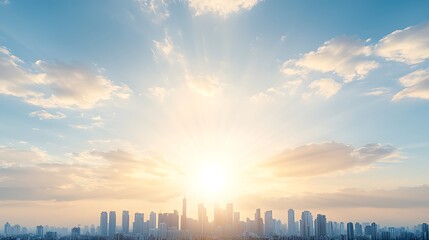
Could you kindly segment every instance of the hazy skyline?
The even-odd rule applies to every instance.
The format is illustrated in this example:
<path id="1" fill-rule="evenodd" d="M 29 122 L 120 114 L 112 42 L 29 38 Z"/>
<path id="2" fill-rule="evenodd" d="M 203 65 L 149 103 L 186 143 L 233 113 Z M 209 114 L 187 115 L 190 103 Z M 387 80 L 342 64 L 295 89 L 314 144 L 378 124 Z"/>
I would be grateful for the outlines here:
<path id="1" fill-rule="evenodd" d="M 190 216 L 195 217 L 197 203 L 231 203 L 246 216 L 253 214 L 255 208 L 272 209 L 276 218 L 285 219 L 289 208 L 325 214 L 339 221 L 374 221 L 394 225 L 409 225 L 429 220 L 428 156 L 429 137 L 429 1 L 354 1 L 196 0 L 168 1 L 146 0 L 114 1 L 36 1 L 0 0 L 0 181 L 0 222 L 10 221 L 28 224 L 40 219 L 68 216 L 51 222 L 72 225 L 79 221 L 96 222 L 97 214 L 104 210 L 139 212 L 157 211 L 168 212 L 180 208 L 180 198 L 187 196 Z"/>

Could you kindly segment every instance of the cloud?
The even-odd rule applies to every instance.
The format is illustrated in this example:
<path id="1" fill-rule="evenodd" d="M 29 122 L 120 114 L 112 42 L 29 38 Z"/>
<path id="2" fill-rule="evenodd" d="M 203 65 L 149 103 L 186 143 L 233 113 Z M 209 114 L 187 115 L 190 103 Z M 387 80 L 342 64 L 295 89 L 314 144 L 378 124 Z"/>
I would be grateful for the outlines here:
<path id="1" fill-rule="evenodd" d="M 167 19 L 170 15 L 169 9 L 168 8 L 168 4 L 166 0 L 136 0 L 141 10 L 149 17 L 150 17 L 153 22 L 157 24 L 161 23 Z"/>
<path id="2" fill-rule="evenodd" d="M 105 198 L 118 199 L 142 199 L 148 201 L 163 201 L 178 195 L 181 190 L 177 185 L 177 177 L 181 174 L 177 168 L 161 158 L 150 156 L 137 152 L 120 150 L 106 151 L 86 151 L 78 153 L 71 153 L 61 157 L 55 161 L 45 161 L 49 156 L 41 156 L 33 150 L 0 149 L 0 187 L 1 194 L 0 200 L 22 200 L 29 201 L 46 200 L 67 201 L 72 200 Z"/>
<path id="3" fill-rule="evenodd" d="M 163 87 L 156 86 L 152 86 L 154 87 L 148 88 L 148 97 L 152 99 L 157 100 L 161 102 L 162 102 L 166 99 L 165 98 L 169 96 L 173 90 L 174 89 L 167 89 Z"/>
<path id="4" fill-rule="evenodd" d="M 154 45 L 154 49 L 152 50 L 153 56 L 155 61 L 158 62 L 161 60 L 166 60 L 168 63 L 173 64 L 178 64 L 181 66 L 185 66 L 186 64 L 185 60 L 183 55 L 177 51 L 173 43 L 171 38 L 166 31 L 164 37 L 162 40 L 156 41 L 158 40 L 153 40 Z"/>
<path id="5" fill-rule="evenodd" d="M 221 16 L 226 16 L 232 13 L 236 13 L 243 9 L 244 10 L 250 10 L 261 1 L 259 0 L 189 0 L 188 3 L 190 8 L 194 10 L 196 15 L 203 15 L 208 13 L 212 13 L 217 14 Z"/>
<path id="6" fill-rule="evenodd" d="M 310 89 L 316 89 L 316 94 L 322 96 L 326 98 L 329 98 L 337 93 L 341 88 L 341 84 L 330 78 L 321 78 L 323 79 L 316 80 L 312 82 L 309 86 Z"/>
<path id="7" fill-rule="evenodd" d="M 62 119 L 66 117 L 66 115 L 60 112 L 52 113 L 49 112 L 45 110 L 38 110 L 40 111 L 35 111 L 30 113 L 29 116 L 33 117 L 37 117 L 41 120 L 59 119 Z"/>
<path id="8" fill-rule="evenodd" d="M 384 57 L 388 60 L 402 62 L 409 64 L 415 64 L 420 63 L 429 59 L 429 22 L 415 26 L 408 27 L 404 29 L 395 31 L 386 36 L 380 40 L 376 47 L 376 53 L 380 56 Z"/>
<path id="9" fill-rule="evenodd" d="M 429 99 L 429 69 L 420 69 L 412 72 L 400 78 L 399 80 L 404 89 L 393 96 L 393 101 L 398 101 L 404 98 L 410 98 Z"/>
<path id="10" fill-rule="evenodd" d="M 8 49 L 0 46 L 0 94 L 8 95 L 20 98 L 27 103 L 45 108 L 91 109 L 99 103 L 110 99 L 113 97 L 128 98 L 131 92 L 127 85 L 116 85 L 102 74 L 100 70 L 94 71 L 82 66 L 62 63 L 49 63 L 39 60 L 34 63 L 34 69 L 26 68 L 22 60 L 10 53 Z"/>
<path id="11" fill-rule="evenodd" d="M 188 86 L 195 91 L 205 96 L 211 96 L 217 92 L 218 92 L 223 88 L 223 84 L 221 83 L 220 82 L 217 76 L 210 75 L 210 76 L 193 75 L 187 74 L 186 77 L 186 81 Z"/>
<path id="12" fill-rule="evenodd" d="M 368 73 L 380 65 L 376 62 L 367 58 L 372 55 L 372 47 L 365 45 L 365 43 L 358 39 L 346 37 L 336 37 L 326 42 L 316 50 L 308 53 L 298 60 L 294 61 L 286 61 L 285 64 L 289 65 L 293 64 L 297 67 L 306 70 L 318 71 L 324 73 L 334 73 L 343 78 L 345 83 L 365 78 Z M 283 72 L 287 74 L 293 70 L 283 67 Z M 297 69 L 295 74 L 304 71 Z"/>
<path id="13" fill-rule="evenodd" d="M 290 95 L 294 95 L 299 87 L 300 87 L 302 83 L 302 79 L 297 79 L 293 80 L 289 80 L 287 81 L 282 85 L 278 87 L 274 87 L 270 88 L 265 91 L 256 94 L 251 97 L 250 99 L 255 102 L 266 102 L 264 103 L 270 102 L 274 102 L 276 98 L 283 96 Z"/>
<path id="14" fill-rule="evenodd" d="M 91 120 L 92 122 L 88 124 L 71 124 L 68 126 L 76 129 L 85 130 L 86 130 L 103 127 L 104 125 L 104 119 L 100 116 L 95 116 L 91 118 Z"/>
<path id="15" fill-rule="evenodd" d="M 272 175 L 283 178 L 300 177 L 307 177 L 327 174 L 345 170 L 365 168 L 377 162 L 401 158 L 399 150 L 390 145 L 384 145 L 376 143 L 372 144 L 368 144 L 359 148 L 355 148 L 349 145 L 333 142 L 327 142 L 325 143 L 317 143 L 305 145 L 294 149 L 284 151 L 276 155 L 261 163 L 261 168 L 267 170 Z"/>
<path id="16" fill-rule="evenodd" d="M 387 209 L 398 208 L 396 209 L 411 208 L 429 208 L 429 201 L 426 200 L 429 198 L 429 185 L 420 185 L 422 186 L 405 187 L 401 187 L 393 189 L 378 189 L 368 190 L 353 188 L 341 189 L 337 191 L 328 193 L 306 193 L 299 195 L 294 195 L 289 197 L 279 198 L 263 198 L 260 196 L 243 196 L 244 199 L 252 199 L 255 201 L 251 203 L 259 206 L 257 207 L 265 207 L 276 209 L 284 209 L 284 206 L 292 206 L 299 209 L 321 209 L 344 208 L 366 208 Z M 249 201 L 242 201 L 245 203 Z"/>
<path id="17" fill-rule="evenodd" d="M 369 92 L 365 93 L 365 95 L 374 96 L 378 96 L 388 94 L 390 91 L 390 89 L 383 87 L 378 87 L 376 88 L 371 88 Z"/>

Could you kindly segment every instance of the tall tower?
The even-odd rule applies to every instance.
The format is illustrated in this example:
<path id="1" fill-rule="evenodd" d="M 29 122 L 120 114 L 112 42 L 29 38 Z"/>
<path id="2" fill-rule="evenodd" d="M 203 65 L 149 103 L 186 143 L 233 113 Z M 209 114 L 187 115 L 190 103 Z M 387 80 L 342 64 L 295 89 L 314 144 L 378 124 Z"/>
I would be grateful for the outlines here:
<path id="1" fill-rule="evenodd" d="M 327 236 L 326 232 L 327 226 L 326 216 L 321 214 L 317 214 L 317 215 L 315 223 L 315 233 L 316 237 L 321 238 L 325 237 Z"/>
<path id="2" fill-rule="evenodd" d="M 351 222 L 347 223 L 347 239 L 350 240 L 354 240 L 354 229 L 353 224 L 354 223 Z"/>
<path id="3" fill-rule="evenodd" d="M 181 222 L 180 226 L 182 231 L 186 231 L 187 229 L 187 218 L 186 209 L 187 205 L 186 198 L 183 198 L 182 205 L 182 211 Z"/>
<path id="4" fill-rule="evenodd" d="M 263 234 L 263 221 L 261 217 L 261 211 L 258 207 L 258 209 L 256 209 L 255 216 L 255 221 L 256 229 L 255 233 L 260 236 L 264 235 Z"/>
<path id="5" fill-rule="evenodd" d="M 294 211 L 293 209 L 289 209 L 288 212 L 288 230 L 289 236 L 291 236 L 296 235 L 295 222 L 295 216 Z"/>
<path id="6" fill-rule="evenodd" d="M 129 233 L 129 211 L 123 211 L 122 216 L 122 233 L 127 234 Z"/>
<path id="7" fill-rule="evenodd" d="M 106 237 L 108 234 L 108 217 L 107 212 L 101 212 L 100 217 L 100 235 Z"/>
<path id="8" fill-rule="evenodd" d="M 301 231 L 301 237 L 308 238 L 313 235 L 313 218 L 311 212 L 307 211 L 303 211 L 301 217 L 301 227 L 300 225 Z"/>
<path id="9" fill-rule="evenodd" d="M 116 232 L 116 212 L 114 211 L 110 211 L 109 214 L 109 237 L 114 237 L 114 236 Z"/>
<path id="10" fill-rule="evenodd" d="M 271 236 L 274 232 L 274 225 L 272 213 L 272 210 L 268 210 L 270 211 L 266 211 L 264 216 L 265 224 L 265 236 Z"/>

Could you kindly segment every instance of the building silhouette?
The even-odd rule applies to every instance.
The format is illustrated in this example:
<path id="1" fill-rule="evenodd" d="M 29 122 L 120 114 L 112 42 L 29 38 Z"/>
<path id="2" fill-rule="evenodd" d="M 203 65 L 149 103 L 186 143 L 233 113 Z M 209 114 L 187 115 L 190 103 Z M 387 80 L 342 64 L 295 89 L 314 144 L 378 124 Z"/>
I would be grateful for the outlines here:
<path id="1" fill-rule="evenodd" d="M 125 209 L 122 214 L 122 233 L 124 234 L 128 234 L 129 232 L 129 211 L 125 211 Z"/>
<path id="2" fill-rule="evenodd" d="M 110 237 L 114 237 L 114 236 L 116 232 L 116 212 L 114 211 L 110 211 L 109 214 L 109 223 L 108 236 Z"/>

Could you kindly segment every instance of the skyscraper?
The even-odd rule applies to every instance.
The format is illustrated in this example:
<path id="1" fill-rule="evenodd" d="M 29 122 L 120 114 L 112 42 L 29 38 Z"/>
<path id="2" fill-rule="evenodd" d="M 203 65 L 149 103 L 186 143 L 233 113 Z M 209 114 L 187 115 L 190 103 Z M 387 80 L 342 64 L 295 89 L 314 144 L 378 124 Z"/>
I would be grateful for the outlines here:
<path id="1" fill-rule="evenodd" d="M 107 212 L 101 212 L 100 217 L 100 235 L 103 236 L 107 236 L 108 234 L 108 217 Z"/>
<path id="2" fill-rule="evenodd" d="M 232 203 L 228 203 L 226 206 L 226 208 L 224 214 L 224 233 L 226 236 L 230 236 L 232 235 L 233 225 L 233 205 Z"/>
<path id="3" fill-rule="evenodd" d="M 240 235 L 241 231 L 240 220 L 240 212 L 234 212 L 233 229 L 235 237 L 236 236 Z"/>
<path id="4" fill-rule="evenodd" d="M 293 209 L 289 209 L 288 212 L 288 232 L 289 236 L 296 235 L 295 222 L 295 216 L 294 211 Z"/>
<path id="5" fill-rule="evenodd" d="M 360 223 L 356 222 L 355 225 L 355 236 L 363 236 L 363 232 L 362 225 Z"/>
<path id="6" fill-rule="evenodd" d="M 110 211 L 109 214 L 109 227 L 108 231 L 109 233 L 109 237 L 114 237 L 114 236 L 116 232 L 116 212 L 114 211 Z"/>
<path id="7" fill-rule="evenodd" d="M 198 229 L 201 234 L 204 234 L 205 228 L 207 228 L 208 222 L 207 211 L 203 204 L 201 203 L 199 204 L 198 205 L 198 221 L 199 227 Z"/>
<path id="8" fill-rule="evenodd" d="M 187 205 L 186 198 L 183 198 L 182 205 L 182 212 L 181 219 L 180 228 L 182 231 L 186 231 L 187 229 L 187 218 L 186 209 Z"/>
<path id="9" fill-rule="evenodd" d="M 347 223 L 347 239 L 350 240 L 354 240 L 354 227 L 352 222 L 348 222 L 350 223 Z"/>
<path id="10" fill-rule="evenodd" d="M 142 234 L 143 232 L 144 214 L 142 213 L 135 213 L 133 225 L 133 233 L 136 234 Z"/>
<path id="11" fill-rule="evenodd" d="M 376 240 L 377 238 L 377 225 L 374 221 L 372 224 L 371 222 L 371 240 Z"/>
<path id="12" fill-rule="evenodd" d="M 149 218 L 149 227 L 150 231 L 152 229 L 156 229 L 156 214 L 155 212 L 151 212 Z"/>
<path id="13" fill-rule="evenodd" d="M 264 216 L 265 226 L 265 235 L 267 236 L 271 236 L 274 232 L 274 224 L 272 214 L 272 210 L 268 210 L 270 211 L 266 211 Z"/>
<path id="14" fill-rule="evenodd" d="M 262 236 L 263 234 L 263 221 L 261 217 L 261 211 L 258 207 L 258 209 L 256 209 L 255 216 L 255 232 L 258 236 Z"/>
<path id="15" fill-rule="evenodd" d="M 315 223 L 315 233 L 316 237 L 323 238 L 321 237 L 326 237 L 327 235 L 326 231 L 327 227 L 327 223 L 326 216 L 321 214 L 317 214 L 316 220 Z"/>
<path id="16" fill-rule="evenodd" d="M 122 233 L 127 234 L 129 233 L 129 211 L 125 211 L 125 209 L 122 214 Z"/>
<path id="17" fill-rule="evenodd" d="M 38 237 L 42 237 L 43 239 L 44 235 L 44 230 L 43 226 L 40 225 L 36 227 L 36 234 Z"/>
<path id="18" fill-rule="evenodd" d="M 301 231 L 301 236 L 305 238 L 312 236 L 313 232 L 313 218 L 311 212 L 307 211 L 303 211 L 301 217 L 301 221 L 300 225 Z"/>
<path id="19" fill-rule="evenodd" d="M 422 226 L 422 240 L 429 240 L 429 230 L 428 225 L 427 223 L 423 223 Z"/>

